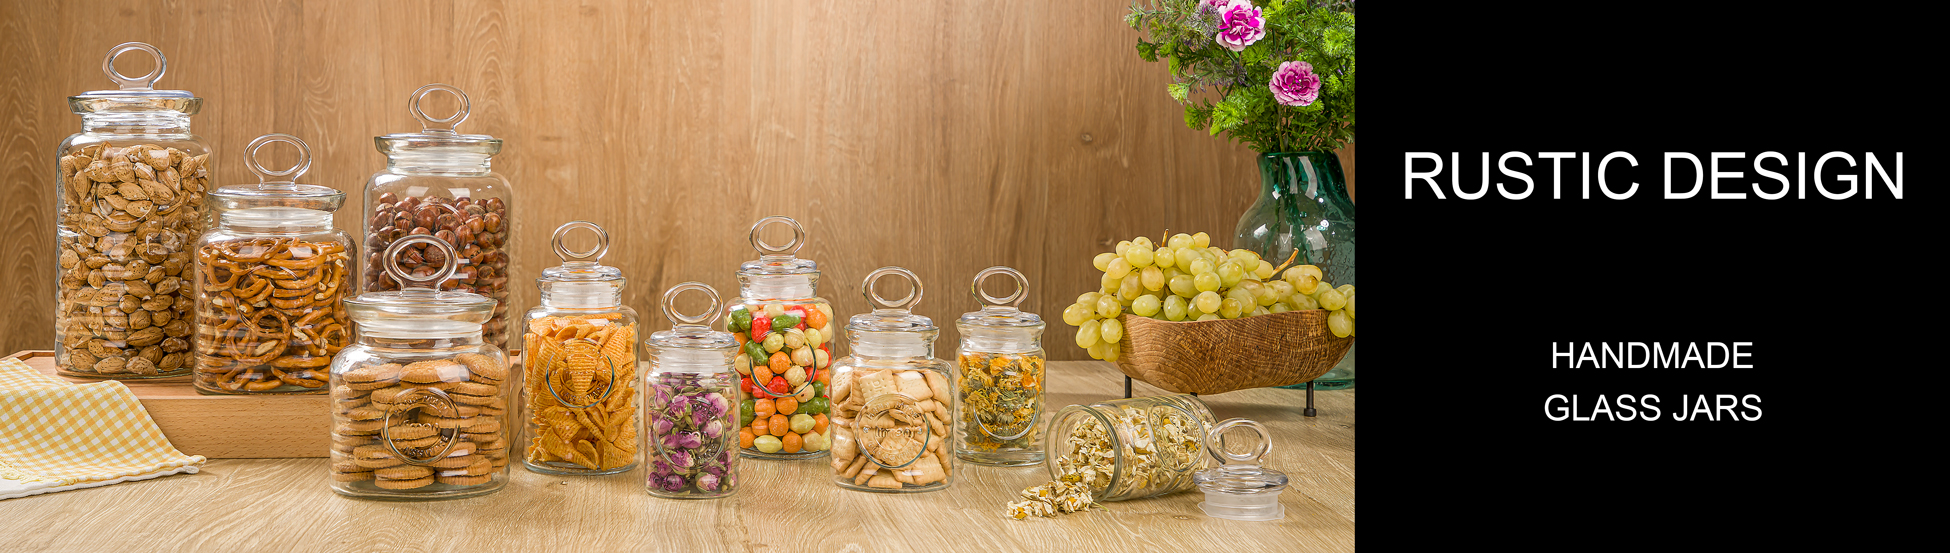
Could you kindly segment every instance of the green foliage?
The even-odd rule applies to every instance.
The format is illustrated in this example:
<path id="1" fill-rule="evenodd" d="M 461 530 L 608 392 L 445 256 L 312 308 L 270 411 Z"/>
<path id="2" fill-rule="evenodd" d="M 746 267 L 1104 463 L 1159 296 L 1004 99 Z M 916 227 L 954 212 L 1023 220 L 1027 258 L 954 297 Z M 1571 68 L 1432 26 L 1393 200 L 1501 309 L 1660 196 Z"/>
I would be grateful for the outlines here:
<path id="1" fill-rule="evenodd" d="M 1138 56 L 1147 61 L 1164 60 L 1175 81 L 1167 87 L 1167 95 L 1185 106 L 1185 124 L 1215 136 L 1222 134 L 1259 152 L 1283 152 L 1337 149 L 1354 137 L 1355 14 L 1352 1 L 1326 1 L 1316 6 L 1300 0 L 1254 0 L 1265 19 L 1265 37 L 1236 53 L 1215 42 L 1219 24 L 1209 11 L 1201 14 L 1198 0 L 1152 0 L 1149 5 L 1134 3 L 1124 22 L 1148 35 L 1138 40 Z M 1306 61 L 1322 82 L 1317 99 L 1308 106 L 1279 105 L 1269 85 L 1280 63 Z"/>

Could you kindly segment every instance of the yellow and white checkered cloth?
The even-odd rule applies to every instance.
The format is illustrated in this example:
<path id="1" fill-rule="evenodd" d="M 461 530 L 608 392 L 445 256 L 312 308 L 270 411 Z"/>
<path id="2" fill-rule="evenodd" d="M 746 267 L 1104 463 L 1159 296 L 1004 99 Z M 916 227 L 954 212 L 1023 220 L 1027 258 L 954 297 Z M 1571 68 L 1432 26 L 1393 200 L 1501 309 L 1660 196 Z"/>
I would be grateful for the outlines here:
<path id="1" fill-rule="evenodd" d="M 197 471 L 206 458 L 183 454 L 172 446 L 131 391 L 118 381 L 76 384 L 38 372 L 16 359 L 0 359 L 0 500 Z"/>

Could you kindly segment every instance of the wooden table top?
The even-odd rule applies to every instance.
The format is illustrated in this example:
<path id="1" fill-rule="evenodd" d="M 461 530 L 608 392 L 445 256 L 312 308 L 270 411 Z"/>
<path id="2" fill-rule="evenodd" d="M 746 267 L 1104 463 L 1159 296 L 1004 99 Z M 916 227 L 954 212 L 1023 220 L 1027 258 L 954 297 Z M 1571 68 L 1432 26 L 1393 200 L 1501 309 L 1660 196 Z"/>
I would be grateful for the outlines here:
<path id="1" fill-rule="evenodd" d="M 1354 550 L 1354 389 L 1316 392 L 1317 418 L 1303 418 L 1304 390 L 1256 389 L 1203 397 L 1219 419 L 1244 417 L 1262 421 L 1276 436 L 1267 465 L 1289 474 L 1291 485 L 1281 496 L 1286 518 L 1276 522 L 1242 522 L 1207 518 L 1198 508 L 1200 491 L 1105 504 L 1106 509 L 1017 522 L 1002 515 L 1019 490 L 1050 480 L 1043 466 L 1011 469 L 958 464 L 956 484 L 942 492 L 898 495 L 845 491 L 831 484 L 826 460 L 791 462 L 746 460 L 738 494 L 722 500 L 685 501 L 654 498 L 645 492 L 641 470 L 605 477 L 553 477 L 513 468 L 511 482 L 500 492 L 477 498 L 426 502 L 383 502 L 340 498 L 328 488 L 327 459 L 213 459 L 199 473 L 0 501 L 0 550 L 117 551 L 579 551 L 642 550 L 695 551 L 748 550 L 889 551 L 916 550 L 1050 551 L 1259 550 L 1344 551 Z M 1066 405 L 1122 398 L 1122 376 L 1109 362 L 1051 362 L 1047 411 Z M 1137 382 L 1136 395 L 1160 395 L 1162 391 Z"/>

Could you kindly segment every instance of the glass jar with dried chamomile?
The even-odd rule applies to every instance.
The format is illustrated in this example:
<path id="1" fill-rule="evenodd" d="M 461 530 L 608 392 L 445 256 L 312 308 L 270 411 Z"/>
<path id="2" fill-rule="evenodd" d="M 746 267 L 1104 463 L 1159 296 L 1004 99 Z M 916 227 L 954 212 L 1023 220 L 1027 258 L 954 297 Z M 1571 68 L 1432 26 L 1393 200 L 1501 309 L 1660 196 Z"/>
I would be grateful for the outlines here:
<path id="1" fill-rule="evenodd" d="M 559 226 L 551 241 L 562 265 L 544 270 L 537 282 L 541 304 L 526 313 L 522 350 L 524 378 L 530 385 L 523 390 L 523 416 L 530 439 L 524 442 L 524 465 L 533 472 L 567 475 L 614 474 L 632 469 L 638 464 L 636 377 L 637 312 L 623 304 L 622 291 L 626 281 L 620 269 L 599 264 L 609 245 L 608 234 L 600 226 L 579 220 Z M 585 252 L 571 252 L 564 239 L 574 229 L 592 230 L 598 238 L 595 248 Z"/>
<path id="2" fill-rule="evenodd" d="M 54 323 L 57 373 L 67 377 L 133 379 L 177 377 L 191 373 L 194 335 L 190 276 L 192 249 L 208 222 L 203 212 L 210 148 L 190 130 L 191 117 L 199 111 L 203 100 L 185 91 L 152 89 L 168 68 L 164 57 L 154 46 L 132 41 L 112 48 L 102 68 L 120 89 L 88 92 L 68 98 L 72 112 L 82 117 L 82 131 L 65 139 L 57 151 L 55 222 L 56 292 Z M 133 50 L 153 55 L 156 67 L 141 77 L 127 77 L 114 69 L 115 58 Z"/>
<path id="3" fill-rule="evenodd" d="M 952 384 L 957 381 L 951 364 L 933 357 L 933 345 L 940 331 L 930 319 L 911 312 L 922 296 L 922 284 L 912 272 L 900 267 L 885 267 L 871 273 L 863 283 L 863 293 L 876 310 L 851 317 L 847 329 L 853 354 L 834 362 L 832 436 L 834 482 L 846 489 L 880 492 L 920 492 L 944 489 L 953 483 L 955 456 L 947 443 L 957 417 Z M 886 301 L 873 288 L 878 278 L 894 274 L 910 282 L 913 290 L 901 300 Z"/>
<path id="4" fill-rule="evenodd" d="M 259 176 L 259 184 L 224 186 L 209 194 L 219 215 L 217 226 L 198 240 L 193 268 L 197 330 L 194 387 L 203 394 L 291 394 L 324 393 L 332 358 L 350 342 L 352 332 L 341 299 L 351 291 L 352 239 L 333 226 L 333 212 L 343 205 L 345 194 L 329 187 L 294 183 L 310 166 L 309 148 L 299 139 L 282 133 L 259 136 L 245 148 L 244 165 Z M 273 172 L 261 166 L 256 155 L 265 146 L 280 143 L 294 145 L 300 154 L 295 166 Z"/>
<path id="5" fill-rule="evenodd" d="M 498 348 L 506 348 L 511 331 L 509 293 L 512 283 L 508 274 L 513 192 L 507 179 L 492 169 L 491 159 L 502 149 L 502 141 L 494 136 L 459 134 L 454 128 L 469 116 L 472 104 L 461 90 L 445 84 L 429 84 L 413 92 L 408 105 L 423 127 L 421 132 L 388 134 L 374 138 L 376 146 L 387 158 L 387 167 L 372 176 L 364 188 L 365 250 L 369 255 L 363 266 L 365 291 L 398 290 L 398 284 L 383 276 L 383 263 L 377 256 L 392 243 L 412 234 L 432 235 L 451 244 L 458 258 L 454 279 L 441 284 L 442 288 L 474 293 L 497 300 L 492 318 L 483 325 L 484 340 Z M 460 108 L 447 118 L 433 119 L 422 110 L 423 99 L 435 92 L 445 92 L 457 98 Z M 444 259 L 416 258 L 399 260 L 413 270 L 442 266 Z"/>
<path id="6" fill-rule="evenodd" d="M 751 228 L 750 241 L 761 258 L 743 263 L 737 273 L 741 294 L 726 307 L 725 327 L 740 344 L 742 355 L 733 361 L 740 376 L 740 440 L 744 456 L 771 459 L 803 459 L 828 455 L 831 442 L 824 430 L 831 404 L 828 391 L 837 340 L 833 309 L 828 301 L 815 295 L 815 288 L 820 274 L 814 261 L 794 257 L 805 241 L 805 230 L 789 217 L 775 216 L 760 220 Z M 760 239 L 760 230 L 771 224 L 785 224 L 795 233 L 791 242 L 783 246 L 773 246 Z"/>
<path id="7" fill-rule="evenodd" d="M 1193 395 L 1173 395 L 1125 399 L 1065 407 L 1051 416 L 1045 439 L 1048 472 L 1059 483 L 1084 485 L 1096 501 L 1115 501 L 1148 497 L 1192 489 L 1194 474 L 1205 467 L 1205 439 L 1215 420 L 1207 406 Z"/>
<path id="8" fill-rule="evenodd" d="M 687 282 L 668 289 L 662 299 L 663 313 L 674 323 L 672 329 L 655 333 L 645 343 L 650 363 L 645 389 L 646 421 L 646 489 L 654 496 L 677 499 L 710 499 L 734 494 L 738 481 L 740 435 L 735 432 L 740 415 L 734 411 L 738 375 L 733 360 L 741 355 L 740 347 L 731 334 L 709 329 L 722 306 L 716 291 L 703 283 Z M 673 300 L 688 290 L 699 290 L 709 296 L 709 308 L 697 316 L 678 314 Z"/>
<path id="9" fill-rule="evenodd" d="M 331 464 L 332 490 L 344 496 L 381 499 L 442 499 L 478 496 L 500 490 L 508 480 L 507 466 L 514 434 L 507 414 L 521 384 L 519 373 L 511 372 L 505 352 L 483 338 L 482 324 L 491 319 L 496 301 L 473 293 L 437 290 L 437 285 L 453 275 L 455 263 L 451 246 L 435 237 L 420 235 L 395 240 L 383 254 L 386 277 L 400 282 L 400 291 L 365 293 L 342 302 L 360 330 L 354 343 L 341 351 L 332 364 L 330 388 L 333 406 Z M 446 261 L 436 268 L 408 269 L 395 261 L 411 252 L 426 256 L 429 249 Z"/>
<path id="10" fill-rule="evenodd" d="M 1018 307 L 1027 293 L 1027 278 L 1020 272 L 1008 267 L 991 267 L 976 275 L 970 291 L 982 305 L 982 310 L 965 314 L 956 322 L 962 339 L 958 352 L 959 378 L 956 388 L 960 407 L 959 424 L 955 429 L 955 452 L 961 460 L 982 465 L 1019 466 L 1042 464 L 1045 453 L 1040 443 L 1046 356 L 1039 340 L 1046 325 L 1038 315 L 1021 311 Z M 1017 286 L 1015 293 L 1001 299 L 990 295 L 981 288 L 984 281 L 997 274 L 1013 277 Z"/>

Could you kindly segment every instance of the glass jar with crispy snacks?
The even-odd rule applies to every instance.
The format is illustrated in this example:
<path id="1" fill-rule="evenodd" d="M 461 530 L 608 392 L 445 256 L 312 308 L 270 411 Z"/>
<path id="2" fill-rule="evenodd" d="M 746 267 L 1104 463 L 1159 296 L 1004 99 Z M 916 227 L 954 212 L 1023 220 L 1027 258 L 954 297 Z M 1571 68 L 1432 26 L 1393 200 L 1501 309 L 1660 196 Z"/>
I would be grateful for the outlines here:
<path id="1" fill-rule="evenodd" d="M 1193 475 L 1204 468 L 1207 460 L 1204 440 L 1215 421 L 1208 407 L 1193 395 L 1173 395 L 1124 399 L 1062 408 L 1051 417 L 1045 439 L 1048 470 L 1055 481 L 1085 485 L 1096 501 L 1115 501 L 1148 497 L 1193 489 Z"/>
<path id="2" fill-rule="evenodd" d="M 355 343 L 341 350 L 331 366 L 332 425 L 331 486 L 335 492 L 349 497 L 410 500 L 470 497 L 498 491 L 506 484 L 514 431 L 508 415 L 521 381 L 501 349 L 483 339 L 482 324 L 491 318 L 496 301 L 476 294 L 435 289 L 438 283 L 452 275 L 454 264 L 451 258 L 425 277 L 409 272 L 397 263 L 387 263 L 386 275 L 403 284 L 398 292 L 368 292 L 343 302 L 360 329 Z M 383 259 L 395 259 L 414 246 L 451 254 L 451 246 L 431 236 L 411 236 L 392 243 Z"/>
<path id="3" fill-rule="evenodd" d="M 1040 445 L 1045 357 L 1039 338 L 1046 325 L 1038 315 L 1021 311 L 1018 307 L 1027 293 L 1027 278 L 1015 269 L 997 266 L 981 271 L 971 285 L 971 292 L 982 306 L 982 310 L 965 314 L 956 322 L 962 339 L 958 350 L 959 378 L 956 388 L 961 411 L 955 433 L 955 452 L 961 460 L 977 464 L 1003 466 L 1025 466 L 1043 463 L 1044 452 Z M 1016 292 L 999 299 L 982 290 L 983 281 L 995 275 L 1009 275 L 1017 282 Z"/>
<path id="4" fill-rule="evenodd" d="M 132 41 L 112 48 L 102 68 L 120 89 L 82 93 L 68 98 L 71 110 L 82 118 L 82 130 L 63 141 L 57 152 L 55 222 L 56 287 L 54 325 L 57 372 L 63 376 L 83 378 L 147 379 L 186 376 L 193 366 L 193 299 L 191 281 L 192 249 L 208 223 L 203 212 L 208 175 L 209 147 L 190 130 L 191 117 L 199 112 L 202 100 L 185 91 L 153 90 L 167 68 L 165 57 L 153 46 Z M 140 77 L 126 77 L 113 67 L 116 56 L 138 50 L 155 57 L 155 69 Z"/>
<path id="5" fill-rule="evenodd" d="M 523 444 L 523 464 L 531 471 L 548 474 L 583 475 L 613 474 L 630 470 L 638 464 L 637 356 L 635 347 L 638 317 L 633 309 L 622 304 L 622 291 L 626 281 L 619 269 L 599 264 L 609 245 L 608 235 L 600 226 L 581 220 L 559 226 L 552 238 L 553 248 L 563 264 L 545 270 L 537 282 L 541 304 L 526 313 L 523 340 L 523 416 L 528 431 Z M 574 252 L 564 242 L 568 234 L 578 228 L 593 231 L 598 239 L 593 250 Z"/>
<path id="6" fill-rule="evenodd" d="M 408 107 L 424 128 L 419 132 L 389 134 L 375 138 L 376 147 L 387 157 L 387 167 L 372 176 L 364 188 L 364 234 L 366 257 L 363 267 L 365 291 L 399 290 L 397 283 L 382 276 L 384 263 L 377 256 L 393 243 L 409 235 L 428 234 L 450 243 L 458 256 L 454 278 L 440 285 L 445 289 L 476 293 L 497 300 L 493 316 L 482 328 L 485 341 L 504 349 L 511 334 L 508 267 L 511 259 L 508 244 L 513 224 L 510 218 L 514 194 L 507 179 L 492 169 L 491 158 L 501 151 L 502 141 L 489 135 L 458 134 L 454 128 L 471 114 L 469 99 L 457 88 L 443 84 L 429 84 L 412 93 Z M 457 98 L 460 108 L 447 118 L 433 119 L 422 108 L 422 100 L 434 92 L 445 92 Z M 415 254 L 399 261 L 411 271 L 429 271 L 447 261 Z"/>
<path id="7" fill-rule="evenodd" d="M 259 184 L 218 187 L 210 196 L 219 215 L 217 227 L 198 240 L 193 268 L 196 314 L 194 387 L 203 394 L 295 394 L 324 393 L 333 356 L 351 341 L 350 322 L 340 301 L 351 289 L 351 238 L 333 227 L 333 212 L 343 205 L 345 194 L 328 187 L 294 183 L 310 166 L 309 149 L 302 141 L 289 135 L 269 134 L 256 139 L 245 149 L 245 165 L 259 176 Z M 289 143 L 299 150 L 298 164 L 284 171 L 268 171 L 260 165 L 255 155 L 264 145 Z"/>
<path id="8" fill-rule="evenodd" d="M 739 376 L 740 441 L 743 456 L 772 459 L 803 459 L 828 455 L 830 436 L 823 434 L 825 424 L 800 424 L 792 421 L 826 420 L 830 406 L 828 388 L 838 340 L 833 309 L 827 300 L 814 296 L 819 274 L 816 262 L 794 257 L 806 238 L 804 228 L 791 218 L 774 215 L 752 225 L 750 242 L 761 254 L 759 259 L 743 263 L 738 271 L 741 295 L 727 307 L 725 328 L 740 345 L 742 354 L 733 360 Z M 794 233 L 791 243 L 776 247 L 761 240 L 760 229 L 774 223 L 787 225 Z"/>
<path id="9" fill-rule="evenodd" d="M 722 307 L 716 290 L 702 283 L 688 282 L 670 288 L 662 297 L 662 310 L 673 323 L 673 329 L 652 334 L 645 344 L 650 366 L 645 387 L 646 423 L 646 489 L 654 496 L 677 499 L 708 499 L 731 496 L 737 488 L 740 435 L 735 432 L 741 415 L 734 410 L 737 375 L 733 359 L 740 356 L 739 345 L 729 333 L 709 330 Z M 709 308 L 700 315 L 680 315 L 673 300 L 688 289 L 702 291 L 709 297 Z"/>
<path id="10" fill-rule="evenodd" d="M 863 293 L 876 310 L 851 317 L 847 329 L 853 354 L 834 362 L 833 415 L 831 419 L 834 482 L 846 489 L 879 492 L 921 492 L 945 489 L 953 483 L 955 456 L 948 440 L 956 421 L 953 365 L 933 357 L 933 345 L 940 331 L 929 318 L 911 313 L 922 295 L 922 284 L 913 273 L 901 267 L 885 267 L 872 272 L 863 283 Z M 886 301 L 874 289 L 875 281 L 886 275 L 898 275 L 911 283 L 911 292 L 900 300 Z M 822 431 L 829 421 L 818 421 L 814 431 Z"/>

